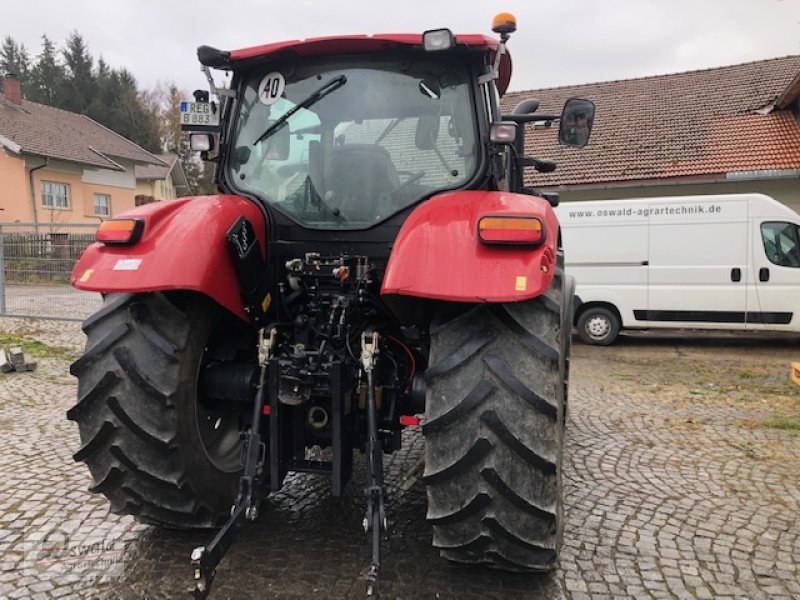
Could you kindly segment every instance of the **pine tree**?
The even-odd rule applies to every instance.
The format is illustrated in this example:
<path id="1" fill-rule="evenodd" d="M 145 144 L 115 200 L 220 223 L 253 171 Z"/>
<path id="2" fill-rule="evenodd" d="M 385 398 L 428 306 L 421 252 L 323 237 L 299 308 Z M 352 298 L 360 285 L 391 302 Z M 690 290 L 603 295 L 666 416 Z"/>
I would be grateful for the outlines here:
<path id="1" fill-rule="evenodd" d="M 85 114 L 95 120 L 116 131 L 118 130 L 118 126 L 113 120 L 113 107 L 121 93 L 121 87 L 118 76 L 101 57 L 98 61 L 93 75 L 94 79 L 94 94 L 85 109 Z"/>
<path id="2" fill-rule="evenodd" d="M 93 59 L 82 37 L 77 31 L 73 31 L 67 38 L 66 46 L 62 51 L 66 72 L 66 76 L 61 89 L 57 95 L 56 104 L 60 108 L 81 114 L 85 114 L 96 92 L 96 82 L 93 72 Z"/>
<path id="3" fill-rule="evenodd" d="M 63 86 L 64 76 L 64 70 L 58 61 L 55 45 L 47 36 L 42 35 L 42 50 L 31 70 L 29 80 L 24 89 L 25 99 L 43 104 L 52 105 L 56 103 L 56 95 Z"/>
<path id="4" fill-rule="evenodd" d="M 30 71 L 30 60 L 26 49 L 24 45 L 17 44 L 15 40 L 8 34 L 0 47 L 0 76 L 4 76 L 10 74 L 15 74 L 23 86 L 27 83 Z"/>
<path id="5" fill-rule="evenodd" d="M 117 86 L 115 103 L 109 116 L 114 126 L 109 127 L 151 152 L 158 153 L 161 149 L 157 116 L 145 108 L 137 90 L 135 79 L 131 73 L 125 69 L 112 71 L 116 76 L 116 82 Z"/>

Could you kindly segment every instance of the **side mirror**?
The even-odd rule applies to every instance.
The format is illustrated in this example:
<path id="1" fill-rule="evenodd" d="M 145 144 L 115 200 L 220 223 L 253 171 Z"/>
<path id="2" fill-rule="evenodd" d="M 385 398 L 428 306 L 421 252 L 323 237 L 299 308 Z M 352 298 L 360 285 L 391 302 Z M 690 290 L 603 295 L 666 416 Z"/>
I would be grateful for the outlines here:
<path id="1" fill-rule="evenodd" d="M 579 147 L 583 147 L 588 143 L 592 127 L 595 114 L 595 104 L 589 100 L 577 98 L 571 98 L 566 101 L 560 118 L 559 135 L 559 142 L 566 145 Z"/>
<path id="2" fill-rule="evenodd" d="M 419 117 L 417 125 L 415 137 L 415 144 L 418 149 L 423 150 L 431 150 L 435 148 L 439 133 L 440 123 L 438 114 L 424 114 Z"/>

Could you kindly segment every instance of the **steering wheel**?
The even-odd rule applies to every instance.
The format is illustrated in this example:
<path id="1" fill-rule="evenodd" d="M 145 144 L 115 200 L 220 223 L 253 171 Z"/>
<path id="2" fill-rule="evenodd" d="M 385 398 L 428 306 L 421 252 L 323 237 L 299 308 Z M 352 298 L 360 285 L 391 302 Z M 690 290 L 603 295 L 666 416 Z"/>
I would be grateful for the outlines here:
<path id="1" fill-rule="evenodd" d="M 424 177 L 426 173 L 425 171 L 409 172 L 405 171 L 401 171 L 398 173 L 404 174 L 408 173 L 409 177 L 402 183 L 389 192 L 389 196 L 394 196 L 399 192 L 403 190 L 412 184 L 415 183 Z"/>

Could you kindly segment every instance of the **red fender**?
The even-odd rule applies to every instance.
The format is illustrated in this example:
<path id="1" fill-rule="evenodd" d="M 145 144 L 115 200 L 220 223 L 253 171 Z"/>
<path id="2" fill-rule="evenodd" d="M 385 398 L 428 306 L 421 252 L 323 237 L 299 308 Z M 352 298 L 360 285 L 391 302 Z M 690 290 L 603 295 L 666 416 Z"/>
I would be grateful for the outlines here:
<path id="1" fill-rule="evenodd" d="M 540 198 L 515 193 L 480 191 L 458 191 L 435 196 L 415 209 L 404 223 L 394 244 L 384 277 L 381 293 L 402 295 L 461 302 L 504 302 L 526 300 L 543 294 L 550 284 L 554 273 L 559 223 L 550 203 Z M 537 247 L 487 245 L 478 240 L 478 219 L 488 215 L 499 215 L 537 217 L 544 225 L 545 241 Z"/>
<path id="2" fill-rule="evenodd" d="M 126 212 L 118 217 L 134 217 L 143 219 L 145 224 L 141 240 L 129 246 L 93 244 L 85 249 L 72 271 L 71 284 L 77 289 L 104 293 L 117 292 L 144 292 L 164 290 L 192 290 L 205 294 L 233 313 L 246 320 L 246 316 L 239 293 L 239 287 L 225 239 L 226 232 L 240 216 L 244 216 L 254 225 L 263 254 L 265 250 L 265 222 L 262 213 L 253 202 L 242 197 L 230 195 L 187 198 L 150 204 Z"/>

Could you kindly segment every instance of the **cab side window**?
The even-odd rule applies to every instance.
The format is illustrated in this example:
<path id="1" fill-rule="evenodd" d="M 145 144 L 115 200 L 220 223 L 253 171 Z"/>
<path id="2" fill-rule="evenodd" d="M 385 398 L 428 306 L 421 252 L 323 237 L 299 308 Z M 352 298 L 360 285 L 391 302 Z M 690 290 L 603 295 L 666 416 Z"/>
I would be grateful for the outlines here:
<path id="1" fill-rule="evenodd" d="M 793 223 L 779 222 L 766 222 L 761 224 L 761 235 L 764 248 L 767 258 L 774 264 L 787 267 L 800 267 L 800 228 Z"/>

